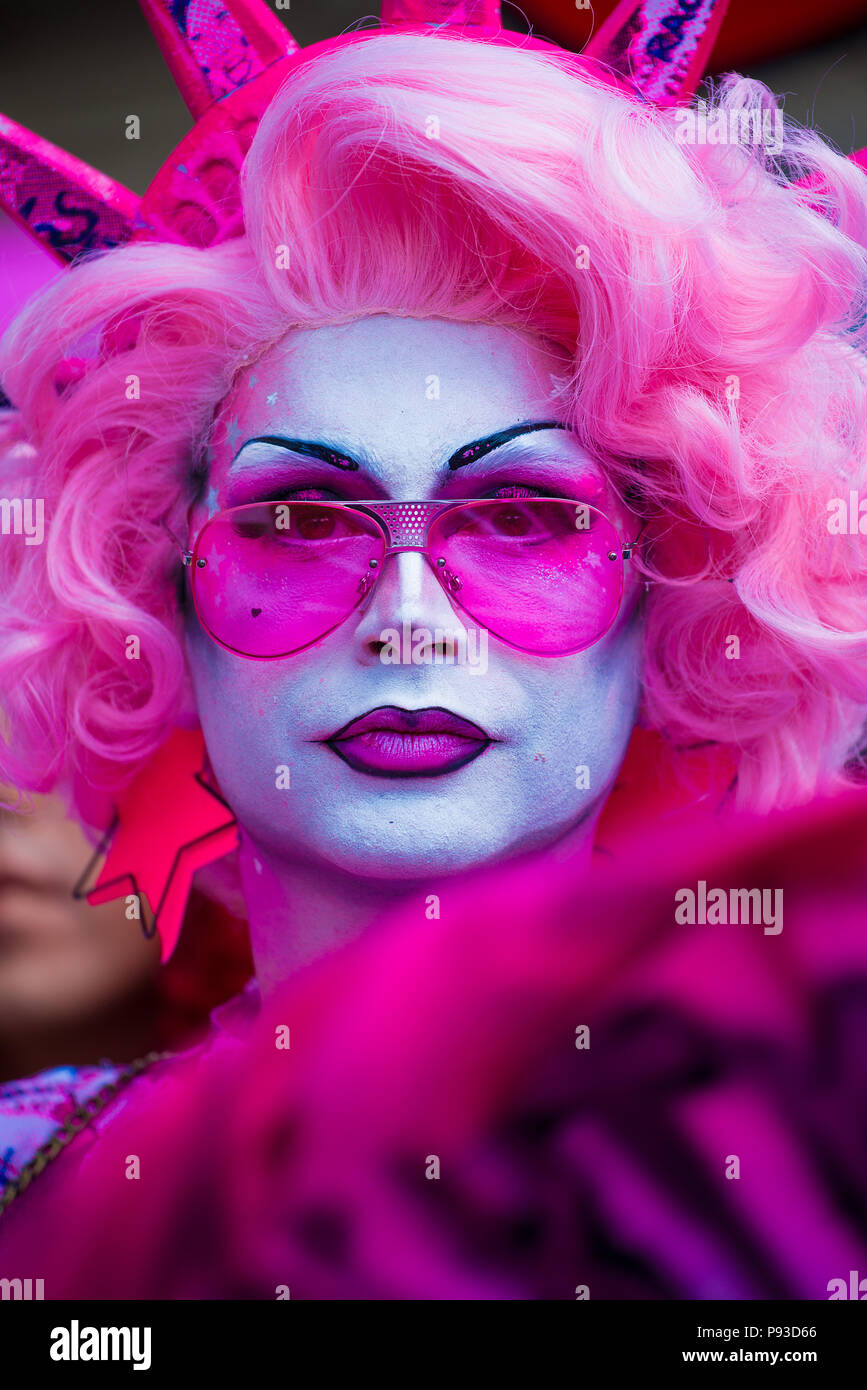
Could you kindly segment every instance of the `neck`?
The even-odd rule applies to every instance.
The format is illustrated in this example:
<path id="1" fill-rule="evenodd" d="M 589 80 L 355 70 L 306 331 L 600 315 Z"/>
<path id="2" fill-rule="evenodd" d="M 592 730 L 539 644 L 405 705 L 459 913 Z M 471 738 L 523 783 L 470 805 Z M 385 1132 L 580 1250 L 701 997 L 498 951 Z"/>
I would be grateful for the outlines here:
<path id="1" fill-rule="evenodd" d="M 418 883 L 359 878 L 323 864 L 287 860 L 263 850 L 242 832 L 240 851 L 241 877 L 256 973 L 263 997 L 300 969 L 363 934 L 387 909 L 414 898 L 424 901 Z"/>
<path id="2" fill-rule="evenodd" d="M 362 935 L 387 911 L 401 906 L 416 912 L 422 925 L 434 914 L 427 908 L 432 886 L 431 879 L 369 879 L 344 873 L 335 867 L 307 861 L 288 860 L 259 846 L 242 830 L 240 849 L 240 868 L 257 979 L 263 998 L 302 968 Z M 569 830 L 544 852 L 555 860 L 572 864 L 577 874 L 586 872 L 591 863 L 596 816 Z"/>

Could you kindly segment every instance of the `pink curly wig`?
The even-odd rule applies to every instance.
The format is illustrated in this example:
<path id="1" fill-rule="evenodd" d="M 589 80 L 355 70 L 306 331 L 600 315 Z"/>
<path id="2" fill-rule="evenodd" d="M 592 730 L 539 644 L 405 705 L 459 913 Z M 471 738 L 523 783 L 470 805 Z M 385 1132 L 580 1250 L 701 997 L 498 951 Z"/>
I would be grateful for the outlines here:
<path id="1" fill-rule="evenodd" d="M 570 57 L 434 33 L 371 36 L 316 57 L 296 71 L 267 110 L 244 169 L 245 236 L 207 250 L 137 243 L 81 263 L 29 306 L 0 344 L 0 380 L 13 405 L 0 438 L 29 454 L 31 496 L 45 498 L 47 533 L 42 547 L 3 540 L 0 582 L 0 681 L 8 741 L 0 747 L 0 778 L 33 791 L 70 783 L 81 809 L 87 784 L 111 792 L 129 779 L 189 707 L 176 536 L 186 539 L 186 512 L 204 473 L 215 412 L 237 374 L 286 332 L 378 313 L 506 324 L 547 336 L 568 348 L 574 368 L 559 388 L 566 418 L 647 525 L 640 563 L 651 582 L 647 596 L 644 721 L 678 744 L 725 744 L 738 764 L 738 798 L 757 809 L 800 800 L 850 779 L 867 707 L 867 592 L 864 538 L 828 532 L 828 501 L 865 485 L 867 177 L 816 135 L 787 126 L 781 158 L 758 146 L 679 143 L 677 117 L 594 81 Z M 758 82 L 729 77 L 713 96 L 723 111 L 776 110 Z M 86 358 L 79 380 L 58 385 L 63 362 Z M 141 660 L 123 660 L 127 634 L 140 636 Z M 725 658 L 729 637 L 739 637 L 740 660 Z"/>

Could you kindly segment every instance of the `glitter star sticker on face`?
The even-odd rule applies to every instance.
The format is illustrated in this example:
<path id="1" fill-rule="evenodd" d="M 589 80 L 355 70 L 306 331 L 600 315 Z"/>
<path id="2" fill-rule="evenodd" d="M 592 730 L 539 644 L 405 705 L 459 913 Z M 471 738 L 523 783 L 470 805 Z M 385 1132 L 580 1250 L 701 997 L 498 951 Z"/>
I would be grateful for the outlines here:
<path id="1" fill-rule="evenodd" d="M 235 417 L 229 421 L 225 431 L 225 438 L 230 449 L 234 452 L 242 435 L 242 431 Z"/>

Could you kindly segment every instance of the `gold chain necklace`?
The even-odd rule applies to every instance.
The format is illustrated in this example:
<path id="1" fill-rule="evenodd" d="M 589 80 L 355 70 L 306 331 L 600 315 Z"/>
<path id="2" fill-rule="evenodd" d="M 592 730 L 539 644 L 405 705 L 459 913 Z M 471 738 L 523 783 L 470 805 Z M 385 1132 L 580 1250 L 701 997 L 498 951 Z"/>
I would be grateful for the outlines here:
<path id="1" fill-rule="evenodd" d="M 115 1079 L 101 1088 L 87 1100 L 76 1105 L 50 1140 L 40 1147 L 31 1159 L 22 1168 L 18 1177 L 7 1184 L 0 1195 L 0 1215 L 4 1212 L 18 1195 L 27 1188 L 32 1181 L 72 1140 L 81 1129 L 103 1111 L 117 1093 L 149 1067 L 160 1061 L 172 1058 L 174 1053 L 153 1051 L 122 1068 Z"/>

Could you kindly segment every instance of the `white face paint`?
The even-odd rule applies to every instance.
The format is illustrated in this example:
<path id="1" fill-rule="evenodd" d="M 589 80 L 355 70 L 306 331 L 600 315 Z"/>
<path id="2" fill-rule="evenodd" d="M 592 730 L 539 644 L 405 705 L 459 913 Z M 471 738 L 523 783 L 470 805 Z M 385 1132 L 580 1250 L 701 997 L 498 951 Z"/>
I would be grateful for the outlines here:
<path id="1" fill-rule="evenodd" d="M 390 557 L 370 601 L 327 637 L 294 656 L 272 661 L 251 661 L 221 648 L 190 618 L 187 650 L 204 734 L 215 773 L 259 864 L 323 864 L 360 878 L 410 881 L 460 871 L 553 843 L 580 825 L 589 833 L 619 768 L 631 732 L 639 696 L 641 620 L 630 572 L 620 616 L 603 640 L 579 655 L 552 658 L 524 654 L 490 637 L 483 666 L 479 648 L 467 647 L 469 619 L 456 612 L 421 555 L 406 553 Z M 636 525 L 609 494 L 599 468 L 565 430 L 543 429 L 522 435 L 457 470 L 446 465 L 462 446 L 523 423 L 561 419 L 553 400 L 552 374 L 565 371 L 563 351 L 527 334 L 501 327 L 375 315 L 345 325 L 293 332 L 245 373 L 221 409 L 207 496 L 192 515 L 192 537 L 212 510 L 269 497 L 428 499 L 486 496 L 517 487 L 595 503 L 612 518 L 626 542 Z M 481 728 L 492 741 L 474 760 L 436 775 L 382 776 L 352 765 L 323 742 L 357 718 L 383 707 L 445 710 Z M 454 663 L 383 661 L 383 633 L 408 623 L 477 654 Z M 362 463 L 354 470 L 250 440 L 264 435 L 319 442 Z"/>

